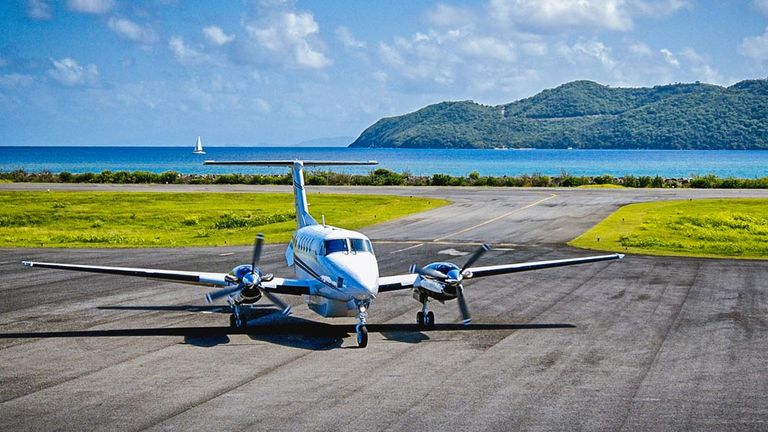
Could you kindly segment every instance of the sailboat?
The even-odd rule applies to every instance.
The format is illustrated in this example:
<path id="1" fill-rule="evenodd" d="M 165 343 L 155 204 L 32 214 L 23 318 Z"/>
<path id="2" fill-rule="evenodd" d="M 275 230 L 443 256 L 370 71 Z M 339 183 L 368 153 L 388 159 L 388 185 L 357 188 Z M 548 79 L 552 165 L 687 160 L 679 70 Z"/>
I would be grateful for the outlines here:
<path id="1" fill-rule="evenodd" d="M 200 136 L 198 136 L 195 148 L 193 152 L 193 154 L 205 154 L 205 152 L 202 145 L 202 140 Z"/>

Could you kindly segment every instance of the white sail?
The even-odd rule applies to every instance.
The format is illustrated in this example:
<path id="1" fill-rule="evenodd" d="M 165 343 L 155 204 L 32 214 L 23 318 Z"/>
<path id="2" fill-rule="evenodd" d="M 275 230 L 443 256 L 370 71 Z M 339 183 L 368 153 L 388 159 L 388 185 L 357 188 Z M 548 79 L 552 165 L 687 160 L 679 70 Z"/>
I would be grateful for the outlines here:
<path id="1" fill-rule="evenodd" d="M 193 152 L 195 154 L 205 154 L 205 152 L 202 145 L 202 140 L 200 136 L 198 136 L 195 148 Z"/>

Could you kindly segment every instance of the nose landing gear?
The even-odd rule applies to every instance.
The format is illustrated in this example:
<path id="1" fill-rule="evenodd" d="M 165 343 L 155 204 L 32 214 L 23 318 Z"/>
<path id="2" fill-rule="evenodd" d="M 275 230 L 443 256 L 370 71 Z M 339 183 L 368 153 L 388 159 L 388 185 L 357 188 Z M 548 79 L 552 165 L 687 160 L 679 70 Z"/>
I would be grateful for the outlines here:
<path id="1" fill-rule="evenodd" d="M 364 302 L 362 301 L 357 304 L 358 310 L 357 314 L 358 322 L 356 326 L 357 342 L 359 348 L 365 348 L 368 343 L 368 331 L 366 326 L 367 310 L 370 302 Z"/>

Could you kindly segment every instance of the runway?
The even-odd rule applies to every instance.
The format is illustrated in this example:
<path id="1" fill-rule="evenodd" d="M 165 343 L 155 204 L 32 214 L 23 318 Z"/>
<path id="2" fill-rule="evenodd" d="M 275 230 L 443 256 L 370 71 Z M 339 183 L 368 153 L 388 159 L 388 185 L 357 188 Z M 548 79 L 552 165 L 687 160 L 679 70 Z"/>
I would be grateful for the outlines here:
<path id="1" fill-rule="evenodd" d="M 21 259 L 188 270 L 224 271 L 250 260 L 250 247 L 218 248 L 115 250 L 0 249 L 0 294 L 0 430 L 393 430 L 766 430 L 768 418 L 768 261 L 628 256 L 620 262 L 606 262 L 473 280 L 465 290 L 474 325 L 463 328 L 456 303 L 431 303 L 438 325 L 434 331 L 418 331 L 414 318 L 420 306 L 407 291 L 380 294 L 369 312 L 369 348 L 356 349 L 353 319 L 323 319 L 308 311 L 299 298 L 282 297 L 294 306 L 292 317 L 282 317 L 267 303 L 255 308 L 248 333 L 231 330 L 224 307 L 204 305 L 205 289 L 141 279 L 21 267 Z M 464 188 L 369 188 L 309 187 L 310 199 L 313 193 L 381 193 L 449 198 L 452 205 L 361 230 L 373 239 L 382 276 L 406 272 L 410 264 L 454 259 L 460 265 L 482 240 L 496 246 L 478 265 L 593 255 L 565 244 L 622 205 L 630 202 L 713 197 L 767 197 L 768 191 L 639 189 L 623 190 Z M 227 186 L 1 185 L 0 189 L 64 187 L 125 190 L 224 191 L 289 191 L 281 187 Z M 267 245 L 260 265 L 279 276 L 292 276 L 283 259 L 284 245 Z"/>

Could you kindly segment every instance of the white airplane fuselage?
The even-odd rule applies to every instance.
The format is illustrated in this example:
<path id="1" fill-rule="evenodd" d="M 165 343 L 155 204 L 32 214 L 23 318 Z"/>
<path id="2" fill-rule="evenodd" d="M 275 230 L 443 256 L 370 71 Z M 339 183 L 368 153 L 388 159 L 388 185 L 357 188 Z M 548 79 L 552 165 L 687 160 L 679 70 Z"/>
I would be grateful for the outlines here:
<path id="1" fill-rule="evenodd" d="M 352 317 L 357 315 L 360 302 L 367 305 L 374 299 L 378 292 L 378 281 L 379 277 L 378 264 L 369 239 L 364 235 L 357 232 L 320 224 L 303 226 L 297 230 L 285 253 L 287 264 L 294 268 L 297 279 L 308 279 L 316 281 L 314 293 L 305 297 L 309 308 L 323 317 Z"/>

